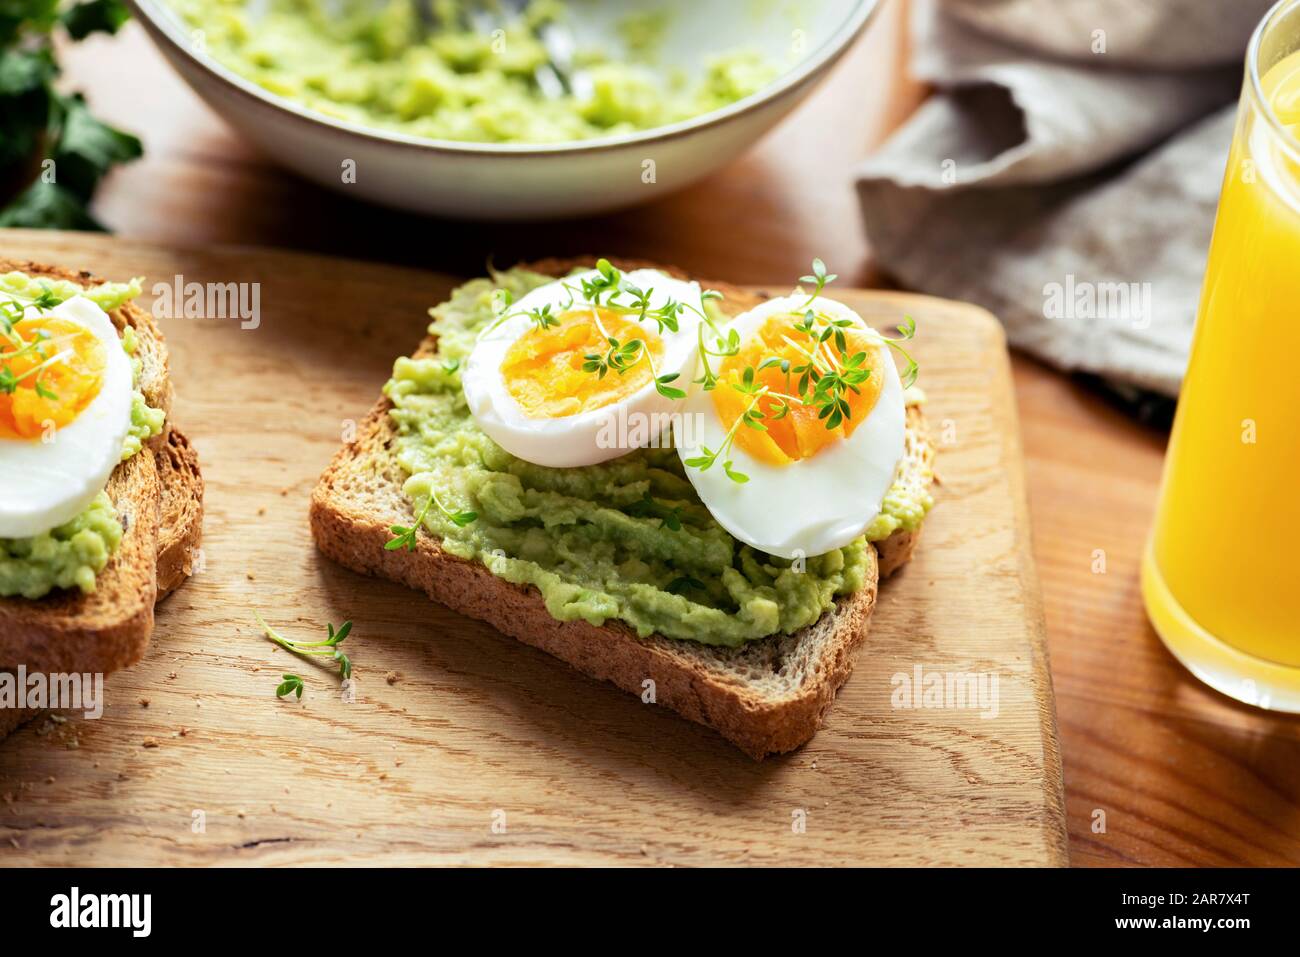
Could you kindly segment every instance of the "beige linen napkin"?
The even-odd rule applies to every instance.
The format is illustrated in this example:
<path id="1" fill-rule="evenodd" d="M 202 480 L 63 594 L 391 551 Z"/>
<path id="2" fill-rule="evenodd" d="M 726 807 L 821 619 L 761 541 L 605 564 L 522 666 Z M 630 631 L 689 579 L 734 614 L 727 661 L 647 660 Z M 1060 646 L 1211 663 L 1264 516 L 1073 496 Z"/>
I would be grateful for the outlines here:
<path id="1" fill-rule="evenodd" d="M 984 304 L 1003 320 L 1012 343 L 1065 369 L 1097 373 L 1121 388 L 1176 395 L 1185 363 L 1250 32 L 1271 3 L 1261 0 L 914 0 L 912 73 L 937 87 L 937 93 L 858 171 L 858 187 L 868 236 L 883 268 L 911 288 Z"/>

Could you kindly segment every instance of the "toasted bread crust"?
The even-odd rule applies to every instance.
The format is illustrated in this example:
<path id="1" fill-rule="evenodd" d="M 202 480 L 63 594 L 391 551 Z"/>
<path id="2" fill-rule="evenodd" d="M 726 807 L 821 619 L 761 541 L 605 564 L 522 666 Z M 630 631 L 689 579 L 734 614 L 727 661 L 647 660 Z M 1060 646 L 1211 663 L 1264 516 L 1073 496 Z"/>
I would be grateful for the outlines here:
<path id="1" fill-rule="evenodd" d="M 855 651 L 863 643 L 877 594 L 877 567 L 870 568 L 866 585 L 797 635 L 768 638 L 740 649 L 718 649 L 655 635 L 642 639 L 620 621 L 597 627 L 582 621 L 559 621 L 551 616 L 538 589 L 505 582 L 480 564 L 449 555 L 429 536 L 420 536 L 413 552 L 384 550 L 393 524 L 410 524 L 414 516 L 401 491 L 404 477 L 390 452 L 396 436 L 387 399 L 380 400 L 360 426 L 356 437 L 337 453 L 313 492 L 309 518 L 316 543 L 324 555 L 355 571 L 396 581 L 421 591 L 455 611 L 486 621 L 502 632 L 554 655 L 584 673 L 641 696 L 647 679 L 654 680 L 655 700 L 693 721 L 712 727 L 754 759 L 795 749 L 814 735 L 852 669 Z M 736 676 L 747 668 L 784 668 L 790 662 L 811 656 L 816 662 L 792 693 L 766 694 Z M 915 533 L 880 543 L 893 571 L 909 558 L 918 537 Z M 548 260 L 525 266 L 544 274 L 563 275 L 581 262 Z M 747 308 L 761 299 L 746 291 L 724 288 L 729 302 Z M 909 427 L 925 433 L 924 419 L 918 410 L 909 413 Z M 415 353 L 428 354 L 437 344 L 427 336 Z M 618 268 L 631 269 L 644 264 L 621 261 Z"/>
<path id="2" fill-rule="evenodd" d="M 10 733 L 27 722 L 32 720 L 43 712 L 39 709 L 17 708 L 19 709 L 0 709 L 0 743 Z"/>
<path id="3" fill-rule="evenodd" d="M 197 454 L 186 436 L 176 428 L 167 431 L 163 447 L 154 451 L 161 489 L 159 543 L 156 570 L 159 602 L 180 586 L 194 570 L 195 557 L 202 537 L 203 502 L 204 486 Z"/>

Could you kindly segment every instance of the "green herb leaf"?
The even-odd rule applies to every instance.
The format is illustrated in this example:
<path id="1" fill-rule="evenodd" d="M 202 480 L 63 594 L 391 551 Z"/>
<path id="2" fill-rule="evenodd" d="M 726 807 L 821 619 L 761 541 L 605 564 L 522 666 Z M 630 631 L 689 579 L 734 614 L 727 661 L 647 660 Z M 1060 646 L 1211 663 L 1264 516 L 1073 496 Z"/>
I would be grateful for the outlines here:
<path id="1" fill-rule="evenodd" d="M 99 181 L 112 166 L 140 156 L 140 141 L 93 118 L 80 95 L 56 92 L 55 29 L 61 27 L 72 42 L 98 31 L 115 32 L 128 15 L 120 0 L 83 0 L 64 6 L 56 0 L 0 0 L 0 172 L 6 173 L 6 193 L 0 199 L 0 226 L 92 230 L 103 229 L 86 208 Z"/>
<path id="2" fill-rule="evenodd" d="M 115 165 L 138 158 L 143 152 L 140 139 L 105 124 L 92 117 L 80 93 L 57 99 L 61 116 L 58 122 L 57 144 L 52 152 L 58 183 L 80 198 L 83 203 L 88 202 L 99 180 Z"/>
<path id="3" fill-rule="evenodd" d="M 63 12 L 60 18 L 71 39 L 80 40 L 92 33 L 102 31 L 113 35 L 129 17 L 129 12 L 119 0 L 86 0 L 70 7 Z"/>
<path id="4" fill-rule="evenodd" d="M 73 230 L 103 232 L 105 228 L 87 212 L 84 200 L 57 184 L 37 180 L 0 212 L 0 227 Z"/>
<path id="5" fill-rule="evenodd" d="M 64 300 L 56 294 L 53 291 L 48 285 L 43 285 L 42 291 L 29 305 L 40 311 L 46 311 L 54 308 L 61 304 Z"/>
<path id="6" fill-rule="evenodd" d="M 730 480 L 738 484 L 743 484 L 749 482 L 749 476 L 734 469 L 732 461 L 726 461 L 723 465 L 724 472 Z"/>
<path id="7" fill-rule="evenodd" d="M 281 698 L 291 693 L 295 693 L 298 700 L 301 700 L 304 690 L 304 681 L 300 676 L 286 673 L 282 675 L 282 682 L 277 686 L 276 693 L 277 698 Z"/>

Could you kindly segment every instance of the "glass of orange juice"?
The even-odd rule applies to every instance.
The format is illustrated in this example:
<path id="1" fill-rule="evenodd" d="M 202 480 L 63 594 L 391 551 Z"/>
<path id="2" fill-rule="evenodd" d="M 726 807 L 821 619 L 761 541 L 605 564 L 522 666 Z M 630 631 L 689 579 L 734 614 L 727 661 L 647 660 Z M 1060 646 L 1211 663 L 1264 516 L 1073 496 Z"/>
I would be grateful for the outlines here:
<path id="1" fill-rule="evenodd" d="M 1300 0 L 1283 0 L 1270 11 L 1254 34 L 1247 54 L 1245 82 L 1211 245 L 1190 360 L 1173 427 L 1155 523 L 1142 563 L 1142 589 L 1148 616 L 1169 650 L 1200 679 L 1227 695 L 1264 708 L 1300 712 Z"/>

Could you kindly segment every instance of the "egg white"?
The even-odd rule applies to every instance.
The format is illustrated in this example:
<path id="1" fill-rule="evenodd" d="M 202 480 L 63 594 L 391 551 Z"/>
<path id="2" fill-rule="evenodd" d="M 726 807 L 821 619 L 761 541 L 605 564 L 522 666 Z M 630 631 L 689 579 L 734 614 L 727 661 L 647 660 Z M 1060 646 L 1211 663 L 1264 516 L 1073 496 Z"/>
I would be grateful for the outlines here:
<path id="1" fill-rule="evenodd" d="M 885 381 L 875 406 L 848 437 L 830 444 L 812 457 L 779 467 L 754 458 L 736 440 L 725 457 L 733 460 L 733 469 L 749 476 L 747 483 L 736 483 L 725 475 L 721 458 L 707 470 L 686 466 L 686 473 L 709 512 L 731 535 L 763 552 L 789 559 L 815 556 L 846 545 L 863 533 L 880 511 L 884 496 L 891 486 L 904 453 L 905 431 L 905 405 L 902 385 L 890 349 L 883 345 Z M 696 385 L 687 396 L 682 420 L 674 422 L 676 443 L 683 461 L 702 455 L 703 446 L 716 451 L 722 446 L 727 430 L 714 407 L 713 394 Z M 807 296 L 775 298 L 736 318 L 731 324 L 745 343 L 771 316 L 804 313 Z M 835 319 L 848 319 L 861 328 L 875 332 L 853 309 L 833 300 L 819 297 L 811 307 Z"/>
<path id="2" fill-rule="evenodd" d="M 581 297 L 581 281 L 598 275 L 594 269 L 539 287 L 517 301 L 508 310 L 515 315 L 478 340 L 462 371 L 461 381 L 470 412 L 481 429 L 508 452 L 531 463 L 553 467 L 574 467 L 596 464 L 629 453 L 627 445 L 608 441 L 608 436 L 629 433 L 636 422 L 668 421 L 654 418 L 673 412 L 681 403 L 660 395 L 652 380 L 632 395 L 604 407 L 564 417 L 542 418 L 528 416 L 512 396 L 500 371 L 509 347 L 535 325 L 525 313 L 549 304 L 553 314 L 561 313 L 572 295 L 575 309 L 589 303 Z M 651 309 L 660 308 L 671 298 L 689 307 L 678 315 L 678 331 L 659 331 L 664 353 L 656 364 L 658 375 L 679 374 L 672 386 L 686 391 L 695 370 L 698 351 L 697 329 L 701 319 L 690 307 L 701 309 L 701 291 L 698 283 L 680 281 L 655 270 L 625 272 L 625 279 L 649 294 Z M 657 332 L 657 325 L 648 319 L 640 325 L 648 332 Z M 625 295 L 617 301 L 628 304 Z"/>
<path id="3" fill-rule="evenodd" d="M 0 538 L 26 538 L 51 530 L 80 514 L 106 485 L 111 474 L 121 460 L 124 442 L 130 427 L 133 390 L 132 366 L 110 317 L 92 301 L 78 295 L 53 308 L 49 313 L 77 324 L 91 331 L 103 346 L 106 359 L 100 391 L 75 420 L 47 436 L 30 439 L 0 439 Z"/>

